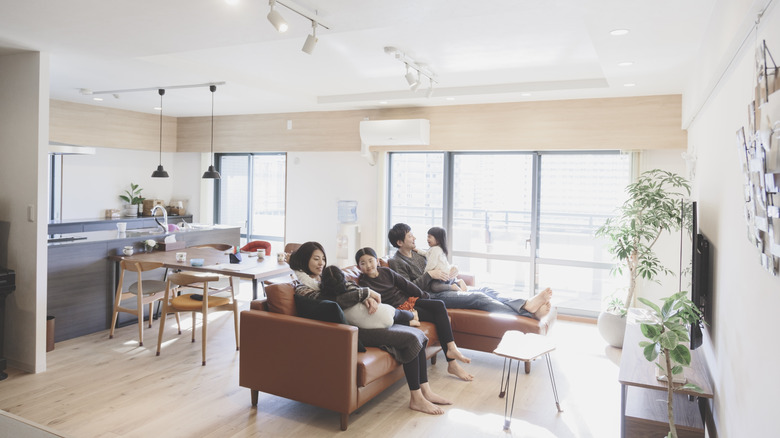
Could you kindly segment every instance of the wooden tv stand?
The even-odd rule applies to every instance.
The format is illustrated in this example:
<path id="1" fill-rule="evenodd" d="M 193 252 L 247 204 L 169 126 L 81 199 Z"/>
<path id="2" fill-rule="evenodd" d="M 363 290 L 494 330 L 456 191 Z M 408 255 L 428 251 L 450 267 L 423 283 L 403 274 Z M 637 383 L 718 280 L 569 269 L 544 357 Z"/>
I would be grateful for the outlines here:
<path id="1" fill-rule="evenodd" d="M 638 309 L 630 309 L 627 322 L 619 373 L 619 380 L 621 384 L 621 437 L 639 438 L 665 436 L 669 429 L 668 424 L 666 402 L 666 383 L 658 380 L 655 371 L 656 365 L 646 360 L 638 343 L 646 339 L 642 334 L 637 318 L 640 314 Z M 704 428 L 703 413 L 707 398 L 713 398 L 712 388 L 699 350 L 694 350 L 690 367 L 683 370 L 688 383 L 693 383 L 702 389 L 702 393 L 687 390 L 675 391 L 674 406 L 675 424 L 679 438 L 704 437 Z"/>

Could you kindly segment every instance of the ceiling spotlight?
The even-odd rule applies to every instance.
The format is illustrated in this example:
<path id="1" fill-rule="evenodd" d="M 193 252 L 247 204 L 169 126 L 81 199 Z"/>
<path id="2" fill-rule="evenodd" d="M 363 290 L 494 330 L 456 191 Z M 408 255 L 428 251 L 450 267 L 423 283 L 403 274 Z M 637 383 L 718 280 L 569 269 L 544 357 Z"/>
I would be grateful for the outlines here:
<path id="1" fill-rule="evenodd" d="M 616 29 L 609 32 L 611 36 L 623 36 L 628 34 L 630 30 L 626 29 Z"/>
<path id="2" fill-rule="evenodd" d="M 275 0 L 269 0 L 270 12 L 268 13 L 267 18 L 272 25 L 276 28 L 278 32 L 285 32 L 289 28 L 288 24 L 281 15 L 278 11 L 274 10 Z"/>
<path id="3" fill-rule="evenodd" d="M 312 34 L 308 35 L 302 48 L 302 51 L 308 54 L 312 53 L 319 39 L 316 37 L 317 21 L 312 20 Z"/>
<path id="4" fill-rule="evenodd" d="M 408 64 L 406 64 L 406 70 L 405 78 L 410 87 L 413 91 L 416 90 L 419 85 L 420 80 L 418 71 L 416 76 L 410 69 Z"/>

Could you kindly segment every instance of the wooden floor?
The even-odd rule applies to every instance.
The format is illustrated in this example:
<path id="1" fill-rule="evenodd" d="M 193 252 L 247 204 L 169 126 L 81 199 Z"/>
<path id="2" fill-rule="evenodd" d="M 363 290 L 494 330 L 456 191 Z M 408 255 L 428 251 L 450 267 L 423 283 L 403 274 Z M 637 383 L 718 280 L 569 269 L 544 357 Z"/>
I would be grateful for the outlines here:
<path id="1" fill-rule="evenodd" d="M 308 438 L 337 436 L 406 437 L 619 437 L 619 384 L 617 380 L 620 350 L 611 348 L 599 337 L 596 325 L 558 320 L 550 335 L 559 347 L 551 354 L 563 413 L 557 413 L 545 361 L 534 361 L 530 375 L 520 375 L 511 431 L 503 431 L 504 400 L 498 397 L 503 359 L 492 354 L 465 350 L 474 361 L 465 367 L 477 378 L 472 382 L 464 382 L 448 376 L 444 359 L 428 368 L 432 388 L 454 402 L 442 416 L 431 416 L 408 410 L 408 390 L 402 380 L 350 416 L 349 430 L 339 431 L 339 414 L 267 394 L 260 393 L 258 410 L 251 407 L 249 390 L 238 386 L 238 353 L 235 347 L 230 313 L 216 313 L 209 321 L 208 364 L 201 366 L 199 325 L 195 344 L 190 343 L 191 319 L 183 318 L 183 334 L 177 337 L 173 320 L 166 328 L 161 357 L 155 357 L 158 323 L 145 332 L 145 347 L 138 347 L 136 327 L 119 328 L 114 339 L 108 339 L 108 331 L 58 343 L 53 351 L 47 353 L 48 371 L 31 375 L 9 368 L 9 378 L 0 382 L 0 409 L 72 437 L 265 437 L 304 436 Z M 246 309 L 251 293 L 242 289 L 242 307 Z"/>

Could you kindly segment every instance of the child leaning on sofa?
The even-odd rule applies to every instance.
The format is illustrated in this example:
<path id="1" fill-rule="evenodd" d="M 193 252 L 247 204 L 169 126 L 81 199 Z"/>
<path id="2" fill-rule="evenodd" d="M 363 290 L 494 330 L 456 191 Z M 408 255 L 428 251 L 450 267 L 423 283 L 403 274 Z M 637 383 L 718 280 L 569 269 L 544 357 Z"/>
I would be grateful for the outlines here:
<path id="1" fill-rule="evenodd" d="M 394 324 L 420 326 L 419 322 L 411 311 L 398 309 L 386 304 L 379 304 L 376 312 L 370 314 L 367 305 L 356 304 L 344 300 L 346 293 L 361 288 L 353 282 L 347 281 L 341 269 L 333 265 L 325 267 L 321 275 L 321 283 L 320 290 L 323 298 L 336 301 L 342 309 L 347 323 L 363 329 L 387 328 Z"/>

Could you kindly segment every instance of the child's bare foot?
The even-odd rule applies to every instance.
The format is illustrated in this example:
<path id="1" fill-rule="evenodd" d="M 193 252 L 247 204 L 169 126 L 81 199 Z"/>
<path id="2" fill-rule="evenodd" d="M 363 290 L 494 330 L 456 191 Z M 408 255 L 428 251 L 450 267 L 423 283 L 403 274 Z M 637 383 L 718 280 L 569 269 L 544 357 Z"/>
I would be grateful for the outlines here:
<path id="1" fill-rule="evenodd" d="M 465 381 L 472 381 L 475 377 L 469 373 L 461 367 L 459 363 L 453 360 L 448 362 L 448 373 L 452 374 L 461 379 Z"/>
<path id="2" fill-rule="evenodd" d="M 452 402 L 437 394 L 433 392 L 430 388 L 429 384 L 426 382 L 425 384 L 421 384 L 421 390 L 424 397 L 429 401 L 435 404 L 440 405 L 451 405 Z"/>
<path id="3" fill-rule="evenodd" d="M 447 349 L 446 358 L 458 360 L 465 363 L 469 363 L 472 361 L 467 357 L 460 352 L 457 346 L 453 340 L 447 344 Z"/>
<path id="4" fill-rule="evenodd" d="M 547 288 L 541 292 L 525 302 L 524 308 L 528 311 L 535 314 L 542 306 L 544 304 L 550 301 L 552 294 L 552 290 L 549 288 Z"/>
<path id="5" fill-rule="evenodd" d="M 468 287 L 465 282 L 466 281 L 460 280 L 458 280 L 457 284 L 458 284 L 461 291 L 467 291 Z"/>
<path id="6" fill-rule="evenodd" d="M 420 390 L 411 391 L 410 403 L 409 405 L 410 409 L 421 412 L 433 415 L 440 415 L 444 413 L 444 410 L 430 401 L 425 398 Z"/>
<path id="7" fill-rule="evenodd" d="M 421 325 L 419 321 L 419 320 L 414 319 L 409 321 L 409 326 L 414 327 L 418 327 Z"/>
<path id="8" fill-rule="evenodd" d="M 450 290 L 457 291 L 461 291 L 461 287 L 460 287 L 459 283 L 455 282 L 450 285 Z"/>
<path id="9" fill-rule="evenodd" d="M 549 313 L 551 309 L 551 304 L 550 302 L 546 302 L 541 306 L 538 311 L 533 314 L 536 319 L 540 319 L 549 314 Z"/>

